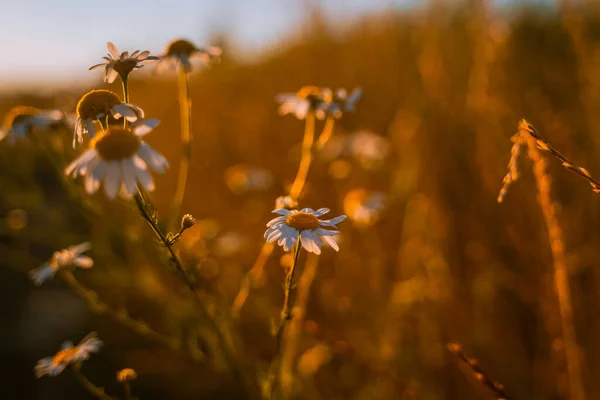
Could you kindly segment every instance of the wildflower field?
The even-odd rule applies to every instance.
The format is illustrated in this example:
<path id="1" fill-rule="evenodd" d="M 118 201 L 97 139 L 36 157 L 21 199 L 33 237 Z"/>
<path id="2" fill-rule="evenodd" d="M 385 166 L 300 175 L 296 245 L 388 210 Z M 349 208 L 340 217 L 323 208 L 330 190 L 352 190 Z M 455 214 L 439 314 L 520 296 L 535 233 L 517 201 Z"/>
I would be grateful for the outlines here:
<path id="1" fill-rule="evenodd" d="M 484 1 L 456 2 L 432 1 L 409 8 L 387 8 L 348 23 L 328 19 L 316 9 L 299 32 L 251 61 L 237 57 L 226 36 L 204 44 L 189 38 L 165 37 L 163 53 L 154 54 L 107 37 L 107 52 L 88 62 L 97 84 L 76 90 L 22 91 L 0 94 L 0 277 L 0 399 L 536 399 L 600 399 L 600 163 L 600 8 L 592 1 L 550 3 L 496 8 Z"/>

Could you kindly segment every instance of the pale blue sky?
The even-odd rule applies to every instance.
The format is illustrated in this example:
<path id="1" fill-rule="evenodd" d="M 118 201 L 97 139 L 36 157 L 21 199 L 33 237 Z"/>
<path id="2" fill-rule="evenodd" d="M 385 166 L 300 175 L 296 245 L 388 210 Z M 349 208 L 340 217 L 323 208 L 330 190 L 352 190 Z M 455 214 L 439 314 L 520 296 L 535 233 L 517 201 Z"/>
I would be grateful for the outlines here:
<path id="1" fill-rule="evenodd" d="M 99 62 L 106 51 L 106 41 L 111 40 L 122 50 L 148 49 L 153 53 L 161 53 L 168 40 L 181 37 L 190 39 L 200 45 L 207 43 L 214 32 L 226 32 L 232 36 L 237 47 L 250 51 L 259 51 L 267 46 L 275 44 L 299 26 L 306 14 L 308 4 L 319 4 L 333 20 L 353 18 L 367 11 L 393 6 L 403 7 L 420 3 L 419 0 L 166 0 L 79 0 L 0 0 L 0 52 L 2 59 L 0 66 L 0 84 L 11 86 L 23 81 L 40 82 L 50 79 L 61 82 L 81 83 L 102 72 L 90 73 L 86 71 L 88 67 Z"/>

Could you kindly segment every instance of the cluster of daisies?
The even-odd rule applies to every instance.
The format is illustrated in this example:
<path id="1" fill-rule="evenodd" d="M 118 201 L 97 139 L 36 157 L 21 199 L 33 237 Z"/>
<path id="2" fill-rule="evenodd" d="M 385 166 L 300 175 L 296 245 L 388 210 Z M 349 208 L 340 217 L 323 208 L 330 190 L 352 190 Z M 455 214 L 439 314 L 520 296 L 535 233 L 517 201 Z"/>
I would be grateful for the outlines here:
<path id="1" fill-rule="evenodd" d="M 358 88 L 353 89 L 350 93 L 344 88 L 333 90 L 329 88 L 313 86 L 305 86 L 295 93 L 283 93 L 278 95 L 276 99 L 280 104 L 279 111 L 281 115 L 291 114 L 296 116 L 299 119 L 304 119 L 312 112 L 317 119 L 325 119 L 327 116 L 335 119 L 340 119 L 344 113 L 354 111 L 356 104 L 362 95 L 362 90 Z"/>
<path id="2" fill-rule="evenodd" d="M 192 59 L 196 58 L 207 64 L 219 58 L 222 50 L 216 47 L 200 48 L 185 40 L 176 40 L 169 45 L 162 57 L 151 56 L 149 51 L 120 52 L 112 42 L 107 43 L 108 51 L 102 63 L 92 66 L 90 70 L 103 68 L 103 81 L 111 84 L 120 78 L 124 94 L 123 99 L 110 90 L 96 89 L 85 93 L 77 104 L 74 116 L 57 110 L 45 111 L 30 107 L 15 107 L 6 117 L 0 132 L 0 140 L 5 138 L 12 143 L 26 138 L 36 130 L 67 127 L 73 130 L 72 147 L 83 146 L 84 150 L 64 171 L 66 175 L 82 179 L 86 193 L 93 194 L 103 187 L 105 195 L 112 200 L 118 196 L 127 199 L 136 195 L 139 190 L 153 191 L 155 186 L 151 172 L 163 173 L 170 165 L 165 158 L 144 141 L 144 137 L 159 125 L 159 120 L 152 118 L 146 119 L 143 109 L 129 102 L 128 79 L 131 72 L 141 68 L 148 62 L 157 61 L 157 71 L 180 67 L 186 74 L 192 70 Z M 268 243 L 276 242 L 286 251 L 303 249 L 318 255 L 325 243 L 338 252 L 337 224 L 346 219 L 345 215 L 329 219 L 320 219 L 331 210 L 324 208 L 314 210 L 310 208 L 296 209 L 298 199 L 284 195 L 276 200 L 275 218 L 268 222 L 264 237 Z M 284 93 L 277 97 L 280 114 L 291 114 L 302 120 L 310 116 L 333 122 L 354 109 L 362 93 L 360 89 L 351 90 L 306 86 L 295 93 Z M 102 343 L 93 332 L 75 346 L 67 341 L 56 355 L 40 360 L 35 368 L 36 376 L 57 376 L 68 366 L 80 367 L 81 362 L 100 349 Z M 90 269 L 94 263 L 91 257 L 83 254 L 91 249 L 91 244 L 87 242 L 55 252 L 47 262 L 30 272 L 31 279 L 38 286 L 55 276 L 59 270 Z M 252 171 L 251 175 L 234 170 L 229 170 L 233 187 L 241 180 L 244 184 L 242 188 L 270 185 L 272 177 L 268 171 Z M 128 379 L 135 374 L 132 370 L 122 370 L 123 380 Z M 194 224 L 189 219 L 186 228 Z"/>

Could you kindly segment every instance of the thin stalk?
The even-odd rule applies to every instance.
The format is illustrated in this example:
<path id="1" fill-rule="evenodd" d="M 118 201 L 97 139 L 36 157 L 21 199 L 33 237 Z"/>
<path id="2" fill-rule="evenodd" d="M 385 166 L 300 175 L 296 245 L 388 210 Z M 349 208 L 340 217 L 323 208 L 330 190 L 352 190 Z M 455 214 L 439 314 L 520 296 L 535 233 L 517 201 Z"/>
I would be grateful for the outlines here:
<path id="1" fill-rule="evenodd" d="M 126 77 L 121 76 L 124 100 L 125 103 L 129 103 L 129 95 L 128 80 L 127 76 L 124 76 Z M 128 122 L 127 118 L 123 117 L 123 124 L 124 128 L 127 128 L 128 124 Z M 108 128 L 108 119 L 107 121 L 107 130 Z"/>
<path id="2" fill-rule="evenodd" d="M 305 131 L 303 140 L 302 155 L 298 170 L 294 182 L 290 191 L 290 196 L 293 200 L 297 200 L 301 193 L 307 178 L 309 168 L 312 161 L 312 157 L 314 138 L 315 121 L 313 112 L 309 112 L 306 117 L 305 124 Z M 232 305 L 232 313 L 235 317 L 239 317 L 239 314 L 248 297 L 253 280 L 258 280 L 261 276 L 264 268 L 274 248 L 274 243 L 265 243 L 261 249 L 256 261 L 252 267 L 243 279 L 238 292 Z M 335 120 L 332 118 L 327 120 L 326 124 L 320 136 L 320 140 L 325 136 L 325 143 L 331 134 Z"/>
<path id="3" fill-rule="evenodd" d="M 102 315 L 106 315 L 126 327 L 150 340 L 160 343 L 173 350 L 180 351 L 181 347 L 176 341 L 161 334 L 155 331 L 145 323 L 134 319 L 129 316 L 125 310 L 120 311 L 112 309 L 110 306 L 99 299 L 96 293 L 79 283 L 70 271 L 60 269 L 58 272 L 59 277 L 78 295 L 85 301 L 92 312 Z"/>
<path id="4" fill-rule="evenodd" d="M 125 399 L 126 400 L 131 400 L 133 399 L 131 391 L 131 388 L 128 382 L 124 382 L 123 385 L 124 385 Z"/>
<path id="5" fill-rule="evenodd" d="M 284 294 L 284 299 L 279 324 L 275 335 L 276 343 L 275 353 L 269 370 L 269 374 L 264 387 L 263 396 L 266 398 L 272 398 L 275 387 L 276 387 L 277 379 L 281 365 L 281 356 L 283 340 L 283 334 L 287 324 L 292 318 L 292 306 L 291 295 L 294 288 L 294 278 L 298 263 L 301 246 L 301 240 L 299 236 L 298 238 L 295 249 L 294 261 L 286 276 Z"/>
<path id="6" fill-rule="evenodd" d="M 267 262 L 274 249 L 275 245 L 274 243 L 269 243 L 265 242 L 262 247 L 257 259 L 252 267 L 242 280 L 239 291 L 235 298 L 231 308 L 232 314 L 235 318 L 239 317 L 240 312 L 248 297 L 252 283 L 260 278 Z"/>
<path id="7" fill-rule="evenodd" d="M 175 229 L 179 215 L 180 209 L 184 198 L 187 182 L 189 167 L 191 156 L 191 99 L 189 89 L 189 83 L 188 74 L 184 67 L 180 66 L 178 73 L 178 83 L 179 95 L 181 134 L 182 154 L 180 162 L 179 171 L 176 190 L 169 223 L 167 226 L 170 231 Z"/>
<path id="8" fill-rule="evenodd" d="M 280 387 L 284 399 L 292 398 L 292 385 L 293 367 L 298 345 L 298 337 L 302 330 L 302 326 L 305 319 L 306 309 L 308 302 L 310 291 L 315 278 L 319 261 L 319 257 L 313 254 L 308 254 L 303 272 L 299 280 L 295 304 L 293 308 L 293 317 L 287 330 L 284 335 L 282 347 L 280 374 Z"/>
<path id="9" fill-rule="evenodd" d="M 80 366 L 73 366 L 72 370 L 75 376 L 78 380 L 84 389 L 90 393 L 94 398 L 102 400 L 118 400 L 117 397 L 110 396 L 106 394 L 103 388 L 97 386 L 90 381 L 80 370 Z"/>
<path id="10" fill-rule="evenodd" d="M 335 118 L 332 116 L 328 116 L 327 121 L 326 119 L 325 125 L 317 141 L 315 148 L 317 151 L 322 149 L 327 142 L 328 142 L 332 135 L 335 122 Z"/>
<path id="11" fill-rule="evenodd" d="M 293 200 L 297 200 L 305 184 L 312 159 L 312 153 L 314 140 L 315 122 L 315 117 L 314 112 L 308 112 L 305 121 L 305 130 L 302 147 L 302 155 L 296 177 L 290 190 L 290 196 Z"/>
<path id="12" fill-rule="evenodd" d="M 162 230 L 158 224 L 156 218 L 149 213 L 146 207 L 146 203 L 149 199 L 144 199 L 141 194 L 136 194 L 134 197 L 137 205 L 142 216 L 147 222 L 161 243 L 168 251 L 172 262 L 179 276 L 191 293 L 204 318 L 208 321 L 210 326 L 217 338 L 224 356 L 225 360 L 237 382 L 246 390 L 251 394 L 254 390 L 253 384 L 247 378 L 243 372 L 241 366 L 235 357 L 217 323 L 210 313 L 204 301 L 195 290 L 194 284 L 185 270 L 180 259 L 173 249 L 173 243 Z"/>
<path id="13" fill-rule="evenodd" d="M 553 260 L 554 274 L 561 324 L 569 389 L 569 398 L 575 400 L 584 400 L 586 397 L 583 383 L 581 366 L 582 362 L 576 334 L 568 272 L 564 246 L 564 235 L 555 212 L 556 208 L 551 196 L 551 178 L 547 171 L 548 163 L 536 146 L 536 138 L 528 134 L 527 141 L 529 158 L 534 162 L 533 170 L 538 192 L 538 199 L 548 230 L 548 236 Z"/>

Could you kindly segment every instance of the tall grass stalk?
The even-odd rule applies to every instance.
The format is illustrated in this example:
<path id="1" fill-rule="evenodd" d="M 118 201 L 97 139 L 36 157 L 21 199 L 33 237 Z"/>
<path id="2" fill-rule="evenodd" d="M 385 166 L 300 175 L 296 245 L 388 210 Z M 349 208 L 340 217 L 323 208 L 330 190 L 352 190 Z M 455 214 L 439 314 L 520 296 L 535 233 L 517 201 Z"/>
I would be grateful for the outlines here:
<path id="1" fill-rule="evenodd" d="M 183 65 L 180 65 L 178 69 L 178 85 L 180 112 L 181 138 L 182 152 L 179 168 L 176 190 L 172 206 L 168 227 L 168 231 L 173 231 L 176 227 L 181 207 L 184 199 L 191 157 L 191 100 L 189 88 L 189 75 Z"/>
<path id="2" fill-rule="evenodd" d="M 547 160 L 543 157 L 542 151 L 560 160 L 565 168 L 587 180 L 595 193 L 600 193 L 600 183 L 593 179 L 587 170 L 575 165 L 559 152 L 545 139 L 526 120 L 521 120 L 518 127 L 518 132 L 513 138 L 514 144 L 508 173 L 504 180 L 504 184 L 499 197 L 500 203 L 506 193 L 508 185 L 517 179 L 516 159 L 521 145 L 527 145 L 528 157 L 533 161 L 533 169 L 538 195 L 538 201 L 547 227 L 551 251 L 553 259 L 554 277 L 558 301 L 566 364 L 569 389 L 569 398 L 575 400 L 585 400 L 586 398 L 582 375 L 582 358 L 578 344 L 573 313 L 571 293 L 565 253 L 564 236 L 556 215 L 556 207 L 551 197 L 552 185 L 552 180 L 547 170 L 548 166 Z"/>

